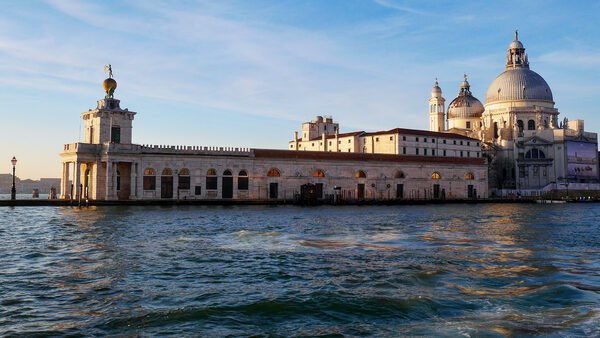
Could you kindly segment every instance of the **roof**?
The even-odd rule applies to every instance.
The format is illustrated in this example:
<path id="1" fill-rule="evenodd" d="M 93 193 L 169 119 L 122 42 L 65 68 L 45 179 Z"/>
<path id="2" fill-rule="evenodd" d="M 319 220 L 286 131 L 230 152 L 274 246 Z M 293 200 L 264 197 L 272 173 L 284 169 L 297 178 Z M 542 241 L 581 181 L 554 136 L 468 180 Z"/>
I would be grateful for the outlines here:
<path id="1" fill-rule="evenodd" d="M 422 136 L 439 137 L 453 139 L 462 139 L 471 141 L 475 141 L 479 142 L 478 139 L 468 137 L 463 135 L 443 132 L 437 132 L 422 130 L 408 129 L 400 128 L 397 128 L 386 131 L 380 131 L 365 133 L 364 136 L 370 136 L 390 134 L 405 134 Z"/>
<path id="2" fill-rule="evenodd" d="M 444 157 L 426 156 L 404 155 L 380 154 L 355 153 L 311 151 L 295 151 L 285 150 L 263 149 L 253 149 L 254 157 L 259 158 L 289 159 L 304 160 L 321 160 L 344 161 L 365 161 L 386 162 L 409 163 L 437 163 L 458 164 L 481 165 L 485 165 L 485 159 L 481 157 L 479 158 L 469 158 Z"/>
<path id="3" fill-rule="evenodd" d="M 347 137 L 356 136 L 366 133 L 363 131 L 355 131 L 357 132 L 342 133 L 338 134 L 337 137 L 340 138 Z M 307 140 L 310 141 L 317 141 L 322 139 L 322 136 L 318 137 L 317 137 Z M 327 134 L 326 139 L 334 139 L 336 136 L 337 135 L 328 135 Z M 296 140 L 298 141 L 296 142 L 302 142 L 302 139 L 300 138 Z M 294 142 L 293 140 L 289 142 Z"/>

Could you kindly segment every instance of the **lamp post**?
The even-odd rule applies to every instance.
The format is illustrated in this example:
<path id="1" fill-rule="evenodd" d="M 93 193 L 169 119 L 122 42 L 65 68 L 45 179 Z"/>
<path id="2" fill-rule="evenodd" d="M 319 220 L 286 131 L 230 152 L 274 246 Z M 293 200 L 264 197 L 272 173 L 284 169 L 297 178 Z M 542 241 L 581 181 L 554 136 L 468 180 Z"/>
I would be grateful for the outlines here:
<path id="1" fill-rule="evenodd" d="M 12 184 L 11 195 L 11 200 L 16 200 L 16 195 L 15 176 L 15 169 L 17 162 L 16 156 L 15 158 L 14 155 L 11 161 L 11 162 L 13 166 Z"/>

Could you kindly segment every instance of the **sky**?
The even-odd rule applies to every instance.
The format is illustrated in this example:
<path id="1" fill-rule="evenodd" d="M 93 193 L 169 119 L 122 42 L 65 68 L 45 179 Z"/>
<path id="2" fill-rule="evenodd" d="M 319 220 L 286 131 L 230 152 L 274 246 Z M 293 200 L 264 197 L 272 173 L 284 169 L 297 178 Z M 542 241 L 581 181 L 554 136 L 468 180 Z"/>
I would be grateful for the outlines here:
<path id="1" fill-rule="evenodd" d="M 506 50 L 516 30 L 528 53 L 531 69 L 543 76 L 551 87 L 561 118 L 584 119 L 587 131 L 600 132 L 596 97 L 600 91 L 600 1 L 492 1 L 311 0 L 193 1 L 129 0 L 115 1 L 30 0 L 26 1 L 3 1 L 0 16 L 0 173 L 9 173 L 13 156 L 18 157 L 17 176 L 23 178 L 60 177 L 61 165 L 59 154 L 64 144 L 82 141 L 81 113 L 96 106 L 96 101 L 103 97 L 104 64 L 111 64 L 118 86 L 114 96 L 121 100 L 121 107 L 137 112 L 132 142 L 142 144 L 221 146 L 285 149 L 302 123 L 320 115 L 332 116 L 340 125 L 341 132 L 385 130 L 397 127 L 428 129 L 428 101 L 433 83 L 437 77 L 447 102 L 456 97 L 463 75 L 467 72 L 473 95 L 484 103 L 488 86 L 504 69 Z"/>

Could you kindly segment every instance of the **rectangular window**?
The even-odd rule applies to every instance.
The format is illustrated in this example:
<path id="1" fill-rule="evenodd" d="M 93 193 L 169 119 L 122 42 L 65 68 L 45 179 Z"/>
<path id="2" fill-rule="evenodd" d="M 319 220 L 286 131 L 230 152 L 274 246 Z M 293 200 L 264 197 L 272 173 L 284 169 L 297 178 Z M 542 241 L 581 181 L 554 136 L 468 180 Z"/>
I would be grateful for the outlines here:
<path id="1" fill-rule="evenodd" d="M 201 186 L 195 186 L 195 195 L 201 195 Z"/>
<path id="2" fill-rule="evenodd" d="M 184 190 L 189 190 L 191 185 L 191 181 L 190 176 L 179 176 L 179 189 Z"/>
<path id="3" fill-rule="evenodd" d="M 341 140 L 338 140 L 338 144 L 341 144 Z"/>
<path id="4" fill-rule="evenodd" d="M 406 141 L 406 136 L 403 136 L 402 139 L 404 141 Z"/>
<path id="5" fill-rule="evenodd" d="M 470 157 L 470 152 L 467 152 L 467 157 Z"/>
<path id="6" fill-rule="evenodd" d="M 120 131 L 121 131 L 120 127 L 116 126 L 112 126 L 111 131 L 111 143 L 120 143 L 121 136 Z"/>
<path id="7" fill-rule="evenodd" d="M 418 141 L 419 143 L 419 138 L 418 137 L 415 138 L 417 143 Z"/>
<path id="8" fill-rule="evenodd" d="M 424 150 L 424 154 L 426 157 L 428 153 L 428 149 L 426 147 Z"/>
<path id="9" fill-rule="evenodd" d="M 376 141 L 377 142 L 379 142 L 379 138 L 377 136 Z"/>
<path id="10" fill-rule="evenodd" d="M 217 190 L 217 177 L 206 177 L 206 189 L 209 190 Z"/>
<path id="11" fill-rule="evenodd" d="M 444 138 L 443 143 L 444 144 L 446 144 L 446 140 Z"/>
<path id="12" fill-rule="evenodd" d="M 348 143 L 351 143 L 351 139 L 350 140 L 349 138 Z"/>
<path id="13" fill-rule="evenodd" d="M 419 148 L 416 148 L 416 155 L 419 155 Z"/>
<path id="14" fill-rule="evenodd" d="M 460 145 L 463 145 L 463 141 L 460 141 Z"/>
<path id="15" fill-rule="evenodd" d="M 435 139 L 432 138 L 431 141 L 433 143 L 435 143 Z"/>
<path id="16" fill-rule="evenodd" d="M 446 150 L 443 150 L 443 156 L 447 156 Z"/>
<path id="17" fill-rule="evenodd" d="M 463 157 L 463 151 L 460 151 L 460 157 Z"/>
<path id="18" fill-rule="evenodd" d="M 390 137 L 390 141 L 393 141 L 393 137 L 391 135 Z"/>
<path id="19" fill-rule="evenodd" d="M 406 147 L 403 147 L 403 154 L 406 154 L 407 152 Z"/>
<path id="20" fill-rule="evenodd" d="M 425 138 L 424 137 L 423 142 L 427 142 L 427 138 Z"/>
<path id="21" fill-rule="evenodd" d="M 332 144 L 331 140 L 330 142 L 329 140 L 329 146 L 333 145 Z"/>
<path id="22" fill-rule="evenodd" d="M 249 182 L 248 177 L 238 177 L 238 190 L 248 190 Z"/>
<path id="23" fill-rule="evenodd" d="M 466 128 L 469 129 L 471 128 L 471 122 L 467 121 L 466 124 Z"/>
<path id="24" fill-rule="evenodd" d="M 155 190 L 156 188 L 156 177 L 154 176 L 144 176 L 143 179 L 143 184 L 144 190 Z"/>
<path id="25" fill-rule="evenodd" d="M 477 157 L 479 158 L 480 157 L 480 153 L 478 151 L 477 153 Z"/>
<path id="26" fill-rule="evenodd" d="M 455 141 L 454 139 L 453 144 L 456 145 L 456 140 Z"/>
<path id="27" fill-rule="evenodd" d="M 435 156 L 435 149 L 432 149 L 432 156 Z"/>

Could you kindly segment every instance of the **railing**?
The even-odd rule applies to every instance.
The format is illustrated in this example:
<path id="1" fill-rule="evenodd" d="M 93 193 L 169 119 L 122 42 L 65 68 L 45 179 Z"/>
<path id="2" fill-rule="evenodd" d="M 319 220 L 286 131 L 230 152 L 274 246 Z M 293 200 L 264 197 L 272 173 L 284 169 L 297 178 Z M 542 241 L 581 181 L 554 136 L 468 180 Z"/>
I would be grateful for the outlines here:
<path id="1" fill-rule="evenodd" d="M 181 153 L 196 154 L 200 153 L 221 154 L 242 154 L 247 155 L 251 152 L 251 148 L 243 147 L 228 147 L 206 146 L 198 146 L 176 145 L 154 145 L 144 144 L 139 146 L 142 152 L 176 153 Z"/>

